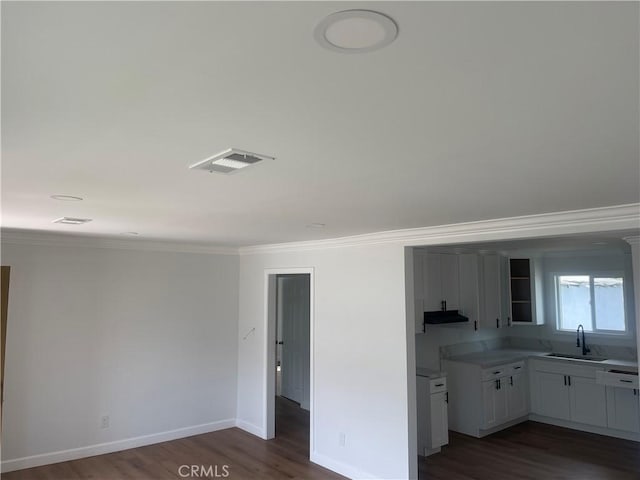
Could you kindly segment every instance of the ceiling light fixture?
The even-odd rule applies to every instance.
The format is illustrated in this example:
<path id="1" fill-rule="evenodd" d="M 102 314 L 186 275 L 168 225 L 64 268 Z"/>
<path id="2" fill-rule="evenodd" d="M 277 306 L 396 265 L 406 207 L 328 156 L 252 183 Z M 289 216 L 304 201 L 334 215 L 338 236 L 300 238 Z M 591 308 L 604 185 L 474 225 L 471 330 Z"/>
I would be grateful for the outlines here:
<path id="1" fill-rule="evenodd" d="M 327 225 L 323 223 L 312 223 L 305 226 L 308 228 L 319 229 L 326 227 L 325 226 Z"/>
<path id="2" fill-rule="evenodd" d="M 337 12 L 328 16 L 318 24 L 314 31 L 314 37 L 322 46 L 330 50 L 343 53 L 365 53 L 380 49 L 392 43 L 398 35 L 398 28 L 396 23 L 389 17 L 381 13 L 373 11 L 356 9 Z"/>
<path id="3" fill-rule="evenodd" d="M 211 173 L 213 172 L 227 174 L 235 173 L 240 170 L 256 164 L 264 160 L 273 160 L 276 158 L 269 156 L 250 152 L 232 148 L 230 148 L 213 156 L 189 166 L 190 169 L 198 169 L 205 170 Z"/>
<path id="4" fill-rule="evenodd" d="M 81 197 L 74 196 L 68 195 L 51 195 L 50 198 L 61 201 L 81 201 L 84 199 Z"/>
<path id="5" fill-rule="evenodd" d="M 126 235 L 135 236 L 139 235 L 139 233 L 134 231 L 131 231 L 127 232 L 122 232 L 121 235 Z"/>
<path id="6" fill-rule="evenodd" d="M 52 221 L 52 223 L 57 223 L 74 225 L 78 225 L 87 223 L 93 220 L 91 219 L 78 218 L 70 217 L 62 217 Z"/>

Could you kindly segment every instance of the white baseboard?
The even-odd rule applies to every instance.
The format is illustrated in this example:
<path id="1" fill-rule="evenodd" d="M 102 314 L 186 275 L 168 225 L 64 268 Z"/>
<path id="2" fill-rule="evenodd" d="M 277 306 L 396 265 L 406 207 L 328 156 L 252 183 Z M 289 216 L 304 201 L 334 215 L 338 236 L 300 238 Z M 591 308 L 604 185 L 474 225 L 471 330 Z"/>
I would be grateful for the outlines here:
<path id="1" fill-rule="evenodd" d="M 352 466 L 332 459 L 324 455 L 313 452 L 310 456 L 310 461 L 346 477 L 354 480 L 369 479 L 376 479 L 381 478 Z"/>
<path id="2" fill-rule="evenodd" d="M 219 421 L 198 425 L 147 435 L 66 450 L 1 461 L 1 471 L 6 472 L 56 463 L 92 456 L 105 454 L 158 443 L 234 427 L 236 423 L 235 419 L 228 419 Z"/>
<path id="3" fill-rule="evenodd" d="M 264 429 L 253 424 L 240 419 L 236 419 L 235 426 L 247 432 L 257 436 L 263 439 L 266 439 L 266 435 Z"/>

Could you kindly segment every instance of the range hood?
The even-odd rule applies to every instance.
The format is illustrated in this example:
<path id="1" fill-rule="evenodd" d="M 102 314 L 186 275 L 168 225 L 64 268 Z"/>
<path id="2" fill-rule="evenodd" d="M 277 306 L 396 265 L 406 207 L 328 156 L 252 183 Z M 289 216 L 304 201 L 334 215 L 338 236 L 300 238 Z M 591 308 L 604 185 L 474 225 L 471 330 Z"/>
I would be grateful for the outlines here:
<path id="1" fill-rule="evenodd" d="M 439 310 L 435 311 L 424 312 L 424 323 L 434 325 L 454 323 L 468 322 L 469 318 L 462 315 L 456 310 Z"/>

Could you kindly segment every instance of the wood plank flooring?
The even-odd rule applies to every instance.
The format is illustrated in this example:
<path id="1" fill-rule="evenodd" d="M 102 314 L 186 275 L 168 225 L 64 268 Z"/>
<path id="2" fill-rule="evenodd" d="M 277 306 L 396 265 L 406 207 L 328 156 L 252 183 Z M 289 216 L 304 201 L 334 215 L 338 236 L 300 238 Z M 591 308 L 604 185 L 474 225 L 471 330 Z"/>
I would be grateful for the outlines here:
<path id="1" fill-rule="evenodd" d="M 178 470 L 181 465 L 191 465 L 218 466 L 219 479 L 224 472 L 222 465 L 229 465 L 229 480 L 258 479 L 296 479 L 327 480 L 344 478 L 309 461 L 309 413 L 301 409 L 293 402 L 278 397 L 276 404 L 276 439 L 265 441 L 242 430 L 234 428 L 114 453 L 2 474 L 2 480 L 104 480 L 143 479 L 148 480 L 181 479 Z M 207 477 L 201 473 L 209 472 L 200 470 L 201 478 L 216 478 L 211 475 Z"/>
<path id="2" fill-rule="evenodd" d="M 640 443 L 587 433 L 534 422 L 526 422 L 481 439 L 450 432 L 450 444 L 440 453 L 426 458 L 420 457 L 419 466 L 419 478 L 433 480 L 609 480 L 640 480 Z"/>
<path id="3" fill-rule="evenodd" d="M 276 439 L 264 441 L 239 429 L 235 428 L 105 455 L 2 474 L 2 480 L 67 480 L 174 479 L 181 478 L 177 469 L 182 465 L 218 465 L 218 473 L 223 474 L 222 465 L 229 465 L 229 480 L 256 479 L 292 479 L 327 480 L 344 478 L 308 461 L 308 413 L 292 402 L 279 398 L 276 404 L 277 412 Z M 527 422 L 479 440 L 450 431 L 450 444 L 440 453 L 419 461 L 419 475 L 421 479 L 440 480 L 640 480 L 640 443 L 596 435 L 533 422 Z"/>

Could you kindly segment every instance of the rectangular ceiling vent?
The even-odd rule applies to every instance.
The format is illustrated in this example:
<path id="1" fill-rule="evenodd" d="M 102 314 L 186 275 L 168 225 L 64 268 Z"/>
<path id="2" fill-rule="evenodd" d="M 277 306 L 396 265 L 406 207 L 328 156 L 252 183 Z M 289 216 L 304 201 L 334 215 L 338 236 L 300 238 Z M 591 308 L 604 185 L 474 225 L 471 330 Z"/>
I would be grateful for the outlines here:
<path id="1" fill-rule="evenodd" d="M 93 220 L 91 219 L 78 218 L 70 217 L 62 217 L 53 221 L 52 223 L 57 223 L 74 225 L 78 225 L 87 223 Z"/>
<path id="2" fill-rule="evenodd" d="M 209 172 L 228 174 L 234 173 L 240 170 L 259 163 L 264 160 L 274 160 L 274 157 L 250 152 L 232 148 L 230 148 L 213 156 L 189 166 L 190 169 L 196 169 L 205 170 Z"/>

